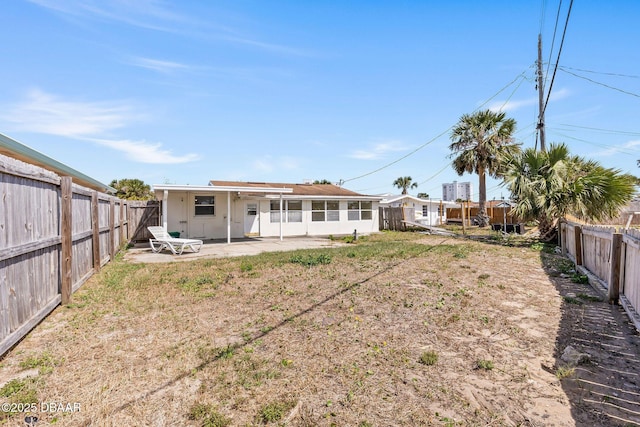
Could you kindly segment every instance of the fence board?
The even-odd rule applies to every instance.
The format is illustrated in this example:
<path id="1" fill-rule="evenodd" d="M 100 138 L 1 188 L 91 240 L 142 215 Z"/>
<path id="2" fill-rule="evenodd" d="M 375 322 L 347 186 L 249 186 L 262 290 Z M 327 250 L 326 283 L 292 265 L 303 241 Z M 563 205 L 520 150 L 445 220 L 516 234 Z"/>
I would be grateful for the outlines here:
<path id="1" fill-rule="evenodd" d="M 631 229 L 623 231 L 622 243 L 623 265 L 621 269 L 620 288 L 621 300 L 624 296 L 624 304 L 625 308 L 634 321 L 638 329 L 640 329 L 640 319 L 637 317 L 640 310 L 640 230 L 635 230 Z"/>
<path id="2" fill-rule="evenodd" d="M 613 235 L 615 229 L 589 226 L 582 226 L 582 265 L 602 281 L 602 282 L 608 289 L 611 270 L 611 251 Z"/>
<path id="3" fill-rule="evenodd" d="M 0 262 L 0 300 L 2 319 L 0 331 L 0 344 L 22 325 L 34 316 L 45 306 L 58 296 L 60 272 L 59 268 L 60 246 L 56 245 L 30 252 Z"/>
<path id="4" fill-rule="evenodd" d="M 159 217 L 160 203 L 157 201 L 129 201 L 128 206 L 128 225 L 128 235 L 130 240 L 135 242 L 144 241 L 148 241 L 152 236 L 146 227 L 159 225 Z M 380 229 L 385 229 L 382 225 L 384 220 L 382 216 L 379 216 L 379 220 L 381 224 Z"/>
<path id="5" fill-rule="evenodd" d="M 562 235 L 562 241 L 561 241 L 563 252 L 566 253 L 569 258 L 575 262 L 576 256 L 575 224 L 567 222 L 562 222 L 562 226 L 565 232 Z"/>
<path id="6" fill-rule="evenodd" d="M 0 189 L 2 196 L 0 200 L 0 209 L 3 213 L 0 226 L 0 247 L 4 248 L 13 247 L 58 235 L 59 225 L 58 213 L 60 208 L 59 201 L 59 188 L 52 184 L 34 181 L 34 180 L 1 173 L 0 178 Z"/>

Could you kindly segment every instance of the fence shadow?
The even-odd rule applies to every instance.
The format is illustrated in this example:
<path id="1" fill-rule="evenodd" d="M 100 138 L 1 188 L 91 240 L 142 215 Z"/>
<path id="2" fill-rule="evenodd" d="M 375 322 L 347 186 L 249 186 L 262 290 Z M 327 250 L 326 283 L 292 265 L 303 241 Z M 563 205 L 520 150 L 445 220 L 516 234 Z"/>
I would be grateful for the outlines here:
<path id="1" fill-rule="evenodd" d="M 606 297 L 584 280 L 584 276 L 575 275 L 570 272 L 572 262 L 558 254 L 550 254 L 541 252 L 542 264 L 551 281 L 563 298 L 560 323 L 555 348 L 555 372 L 561 380 L 562 387 L 571 402 L 571 410 L 577 426 L 640 426 L 640 336 L 622 307 L 608 303 Z M 577 365 L 563 360 L 563 354 L 569 346 L 585 355 Z"/>

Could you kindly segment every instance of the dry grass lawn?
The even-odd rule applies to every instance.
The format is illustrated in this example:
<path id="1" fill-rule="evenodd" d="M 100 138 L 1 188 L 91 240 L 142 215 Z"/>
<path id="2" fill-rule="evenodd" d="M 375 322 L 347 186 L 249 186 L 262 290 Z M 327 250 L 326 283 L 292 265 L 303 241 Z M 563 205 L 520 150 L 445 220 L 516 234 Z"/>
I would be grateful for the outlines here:
<path id="1" fill-rule="evenodd" d="M 65 412 L 39 411 L 38 425 L 83 426 L 166 425 L 240 426 L 251 425 L 334 426 L 575 425 L 573 408 L 558 377 L 569 375 L 557 360 L 563 305 L 567 305 L 549 273 L 558 257 L 541 245 L 510 246 L 411 233 L 384 233 L 338 248 L 164 264 L 133 264 L 119 260 L 105 267 L 73 296 L 73 305 L 58 308 L 0 362 L 0 402 L 76 404 L 81 410 Z M 0 413 L 0 425 L 24 425 L 24 414 Z"/>

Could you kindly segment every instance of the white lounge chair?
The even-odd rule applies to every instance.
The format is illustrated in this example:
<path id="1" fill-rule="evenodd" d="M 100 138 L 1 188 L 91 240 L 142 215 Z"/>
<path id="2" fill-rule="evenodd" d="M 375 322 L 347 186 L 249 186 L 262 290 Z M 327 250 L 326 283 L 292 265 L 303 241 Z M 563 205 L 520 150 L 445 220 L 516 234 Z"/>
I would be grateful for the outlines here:
<path id="1" fill-rule="evenodd" d="M 150 245 L 153 252 L 158 253 L 165 249 L 169 249 L 174 254 L 181 255 L 186 247 L 190 248 L 191 251 L 195 252 L 199 252 L 203 244 L 202 240 L 193 239 L 175 238 L 170 235 L 162 226 L 151 226 L 147 229 L 150 231 L 154 238 L 150 240 Z"/>

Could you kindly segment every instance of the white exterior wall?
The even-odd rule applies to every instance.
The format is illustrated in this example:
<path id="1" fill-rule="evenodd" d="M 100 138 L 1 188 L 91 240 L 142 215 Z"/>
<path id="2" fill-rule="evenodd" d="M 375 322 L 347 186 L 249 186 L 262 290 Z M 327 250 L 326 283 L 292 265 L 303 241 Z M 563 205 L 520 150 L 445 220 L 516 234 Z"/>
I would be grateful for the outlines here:
<path id="1" fill-rule="evenodd" d="M 182 238 L 214 239 L 225 239 L 227 235 L 227 193 L 223 192 L 204 193 L 177 191 L 169 191 L 167 211 L 167 232 L 179 231 Z M 372 200 L 372 220 L 348 221 L 348 200 L 339 200 L 339 221 L 312 221 L 312 200 L 302 200 L 302 222 L 282 223 L 282 236 L 319 236 L 352 234 L 355 229 L 360 234 L 368 234 L 379 231 L 378 209 L 379 203 Z M 247 202 L 257 203 L 258 207 L 259 237 L 280 237 L 280 222 L 271 223 L 270 204 L 271 199 L 256 198 L 252 199 L 238 198 L 235 194 L 231 194 L 231 238 L 242 238 L 245 234 L 245 211 Z M 195 216 L 195 197 L 198 195 L 215 197 L 215 214 L 211 216 Z M 286 211 L 282 216 L 286 219 Z"/>
<path id="2" fill-rule="evenodd" d="M 227 237 L 227 193 L 221 193 L 174 192 L 170 191 L 168 197 L 167 232 L 179 231 L 182 238 L 212 239 L 222 239 Z M 234 238 L 243 236 L 243 225 L 242 220 L 243 206 L 231 195 L 231 234 Z M 209 196 L 213 195 L 215 199 L 215 212 L 213 216 L 195 216 L 195 199 L 196 195 Z"/>
<path id="3" fill-rule="evenodd" d="M 406 196 L 405 198 L 395 199 L 391 202 L 382 203 L 382 206 L 395 207 L 402 207 L 413 208 L 415 211 L 415 219 L 416 221 L 427 225 L 436 226 L 446 223 L 446 208 L 452 205 L 446 203 L 442 205 L 442 217 L 438 212 L 440 205 L 440 200 L 430 200 L 416 199 L 410 196 Z M 426 216 L 423 212 L 423 209 L 426 205 L 428 213 Z"/>
<path id="4" fill-rule="evenodd" d="M 366 220 L 352 221 L 348 220 L 348 201 L 344 200 L 339 201 L 339 221 L 312 221 L 312 204 L 311 200 L 302 200 L 302 222 L 283 223 L 283 236 L 319 236 L 352 234 L 355 229 L 360 234 L 368 234 L 379 231 L 378 212 L 379 203 L 376 201 L 372 201 L 372 220 Z M 280 225 L 278 222 L 270 223 L 270 206 L 269 201 L 262 201 L 261 205 L 260 226 L 260 235 L 264 237 L 280 236 Z M 283 218 L 286 218 L 286 212 L 283 212 Z"/>

